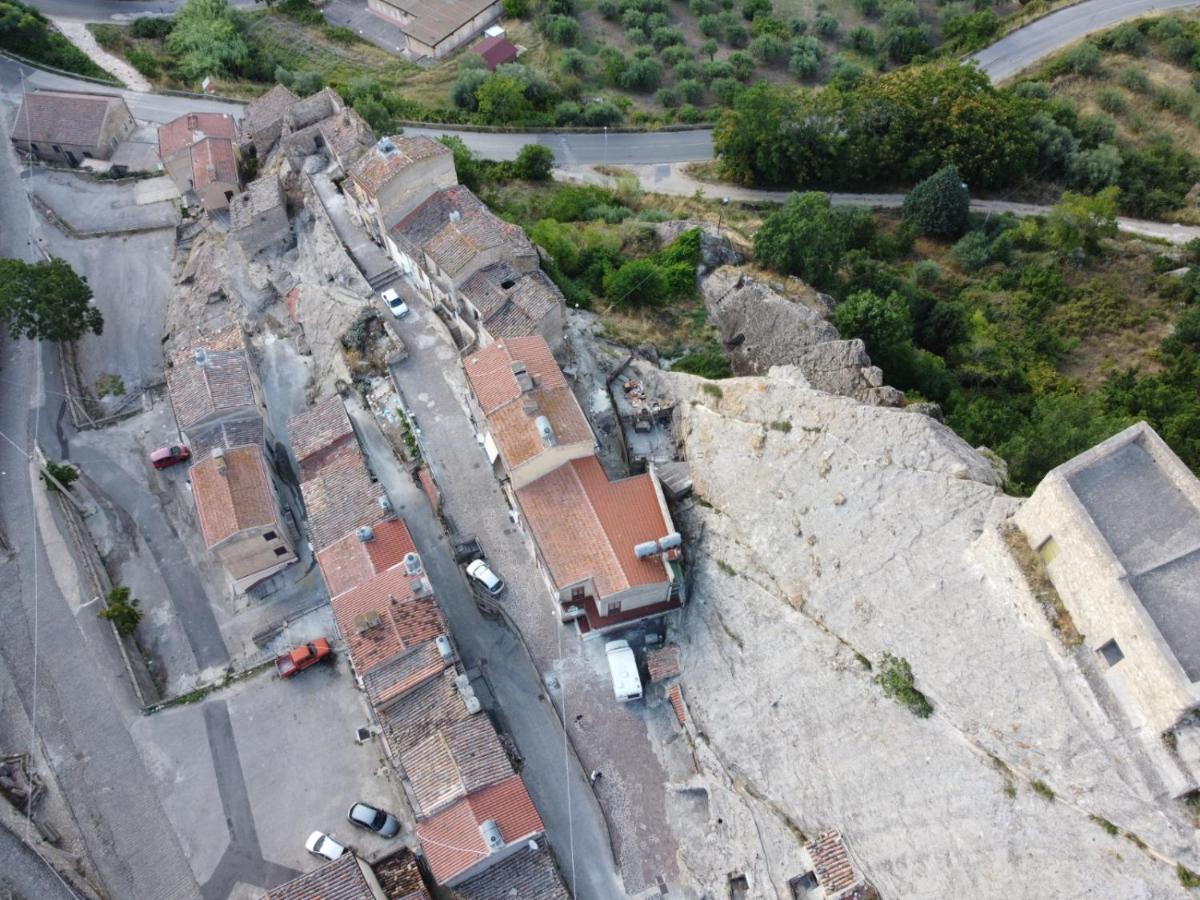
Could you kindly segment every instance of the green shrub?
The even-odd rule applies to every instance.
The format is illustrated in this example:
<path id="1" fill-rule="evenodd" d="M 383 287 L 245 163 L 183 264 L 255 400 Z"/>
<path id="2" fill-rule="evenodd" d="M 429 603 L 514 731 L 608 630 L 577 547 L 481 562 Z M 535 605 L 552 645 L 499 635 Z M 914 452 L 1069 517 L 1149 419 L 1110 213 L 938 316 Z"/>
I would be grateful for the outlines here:
<path id="1" fill-rule="evenodd" d="M 545 18 L 544 27 L 545 33 L 550 40 L 559 45 L 568 47 L 577 45 L 580 38 L 580 28 L 577 19 L 562 15 L 552 15 Z"/>
<path id="2" fill-rule="evenodd" d="M 717 345 L 710 344 L 691 350 L 672 363 L 672 371 L 684 372 L 713 380 L 727 378 L 733 375 L 732 369 L 722 349 Z"/>
<path id="3" fill-rule="evenodd" d="M 149 16 L 140 16 L 131 23 L 131 31 L 134 37 L 149 39 L 163 39 L 170 33 L 172 25 L 171 19 L 167 17 Z"/>
<path id="4" fill-rule="evenodd" d="M 1105 49 L 1120 53 L 1136 55 L 1144 51 L 1147 41 L 1146 36 L 1136 23 L 1128 22 L 1120 25 L 1103 35 L 1100 39 L 1100 45 Z"/>
<path id="5" fill-rule="evenodd" d="M 127 61 L 143 76 L 150 80 L 158 78 L 161 73 L 161 67 L 157 57 L 152 53 L 140 47 L 133 47 L 126 54 Z"/>
<path id="6" fill-rule="evenodd" d="M 931 48 L 927 29 L 922 26 L 893 26 L 886 29 L 879 48 L 894 62 L 902 65 L 911 62 L 916 58 L 928 53 Z"/>
<path id="7" fill-rule="evenodd" d="M 652 259 L 635 259 L 626 262 L 618 269 L 611 272 L 603 278 L 603 287 L 606 298 L 616 306 L 644 306 L 661 304 L 666 298 L 665 285 L 661 269 Z"/>
<path id="8" fill-rule="evenodd" d="M 847 36 L 847 44 L 851 49 L 869 56 L 874 55 L 877 49 L 876 37 L 873 31 L 865 26 L 857 26 L 850 31 Z"/>
<path id="9" fill-rule="evenodd" d="M 1185 888 L 1191 889 L 1200 888 L 1200 876 L 1181 863 L 1177 864 L 1177 874 L 1180 884 Z"/>
<path id="10" fill-rule="evenodd" d="M 1039 796 L 1048 801 L 1054 801 L 1056 796 L 1054 791 L 1044 782 L 1040 780 L 1031 781 L 1031 787 Z"/>
<path id="11" fill-rule="evenodd" d="M 1125 112 L 1128 107 L 1126 96 L 1119 90 L 1111 87 L 1100 90 L 1097 94 L 1097 103 L 1103 111 L 1116 115 Z"/>
<path id="12" fill-rule="evenodd" d="M 1099 69 L 1101 58 L 1100 48 L 1090 41 L 1085 41 L 1068 51 L 1063 57 L 1062 63 L 1068 71 L 1081 75 L 1089 75 L 1094 73 Z"/>
<path id="13" fill-rule="evenodd" d="M 1117 80 L 1120 85 L 1136 93 L 1145 92 L 1149 87 L 1149 80 L 1145 70 L 1137 66 L 1127 66 L 1118 71 Z"/>
<path id="14" fill-rule="evenodd" d="M 35 8 L 17 0 L 0 0 L 0 49 L 5 49 L 31 60 L 70 72 L 97 78 L 112 80 L 112 76 L 100 68 L 84 53 L 59 32 L 52 30 L 45 16 Z"/>
<path id="15" fill-rule="evenodd" d="M 788 46 L 775 35 L 765 34 L 752 40 L 749 46 L 749 53 L 756 60 L 766 65 L 773 65 L 782 61 L 788 53 Z"/>
<path id="16" fill-rule="evenodd" d="M 956 166 L 950 165 L 918 183 L 906 197 L 903 206 L 903 216 L 915 223 L 923 235 L 947 238 L 959 236 L 966 230 L 969 212 L 969 193 Z"/>
<path id="17" fill-rule="evenodd" d="M 502 0 L 501 5 L 503 15 L 507 18 L 524 19 L 529 15 L 530 9 L 530 5 L 529 0 Z M 614 2 L 614 9 L 617 7 Z"/>
<path id="18" fill-rule="evenodd" d="M 866 76 L 866 70 L 862 65 L 841 54 L 837 54 L 832 59 L 829 72 L 829 84 L 843 90 L 850 90 L 859 85 Z"/>
<path id="19" fill-rule="evenodd" d="M 878 666 L 874 680 L 882 689 L 885 695 L 904 706 L 919 718 L 927 718 L 933 713 L 933 707 L 924 694 L 916 688 L 910 664 L 906 659 L 885 653 Z"/>
<path id="20" fill-rule="evenodd" d="M 110 51 L 118 50 L 124 46 L 126 42 L 123 30 L 118 26 L 110 24 L 93 24 L 90 29 L 98 45 Z"/>
<path id="21" fill-rule="evenodd" d="M 549 179 L 555 160 L 554 153 L 549 147 L 538 144 L 527 144 L 520 149 L 514 164 L 514 170 L 518 178 L 529 180 L 544 181 Z"/>
<path id="22" fill-rule="evenodd" d="M 73 482 L 77 480 L 80 474 L 78 469 L 69 463 L 61 462 L 47 461 L 45 465 L 45 472 L 42 477 L 48 491 L 52 493 L 57 493 L 59 489 L 55 482 L 56 481 L 69 491 Z"/>
<path id="23" fill-rule="evenodd" d="M 817 15 L 813 21 L 812 28 L 813 33 L 824 38 L 829 39 L 835 37 L 839 29 L 839 22 L 835 15 L 828 12 L 822 12 Z"/>
<path id="24" fill-rule="evenodd" d="M 131 598 L 131 590 L 126 587 L 115 587 L 107 593 L 107 605 L 105 609 L 98 613 L 98 617 L 110 621 L 121 636 L 129 636 L 135 633 L 142 616 L 139 606 L 139 601 L 135 598 Z"/>

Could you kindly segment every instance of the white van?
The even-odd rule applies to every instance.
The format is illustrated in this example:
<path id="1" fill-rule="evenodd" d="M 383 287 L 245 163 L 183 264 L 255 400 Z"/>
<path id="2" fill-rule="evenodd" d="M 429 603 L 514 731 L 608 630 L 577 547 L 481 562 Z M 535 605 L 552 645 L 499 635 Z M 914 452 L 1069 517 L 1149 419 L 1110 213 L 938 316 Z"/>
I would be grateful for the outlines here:
<path id="1" fill-rule="evenodd" d="M 626 640 L 616 640 L 606 643 L 605 648 L 613 684 L 615 697 L 619 701 L 624 702 L 641 699 L 643 695 L 642 685 L 634 654 Z"/>

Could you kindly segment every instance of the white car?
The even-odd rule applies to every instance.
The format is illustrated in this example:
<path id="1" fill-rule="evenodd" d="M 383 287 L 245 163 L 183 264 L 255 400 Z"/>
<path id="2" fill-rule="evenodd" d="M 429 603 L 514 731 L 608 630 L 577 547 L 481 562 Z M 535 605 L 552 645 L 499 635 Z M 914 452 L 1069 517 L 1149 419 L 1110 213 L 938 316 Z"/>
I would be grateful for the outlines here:
<path id="1" fill-rule="evenodd" d="M 409 309 L 405 303 L 394 289 L 388 289 L 382 292 L 381 296 L 393 314 L 398 319 L 402 319 L 408 314 Z"/>
<path id="2" fill-rule="evenodd" d="M 335 841 L 327 835 L 319 831 L 314 831 L 308 838 L 304 847 L 311 853 L 326 860 L 333 861 L 338 859 L 346 852 L 346 848 Z"/>
<path id="3" fill-rule="evenodd" d="M 504 583 L 490 568 L 484 560 L 478 559 L 471 562 L 466 569 L 467 574 L 481 585 L 491 596 L 498 596 L 504 589 Z"/>

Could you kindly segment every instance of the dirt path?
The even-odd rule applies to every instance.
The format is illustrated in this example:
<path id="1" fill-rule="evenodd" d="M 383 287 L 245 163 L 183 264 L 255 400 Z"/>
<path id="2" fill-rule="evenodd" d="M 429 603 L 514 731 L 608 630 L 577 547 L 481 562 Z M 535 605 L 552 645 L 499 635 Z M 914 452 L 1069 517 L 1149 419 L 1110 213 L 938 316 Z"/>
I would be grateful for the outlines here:
<path id="1" fill-rule="evenodd" d="M 74 21 L 58 18 L 51 18 L 54 25 L 74 44 L 99 66 L 116 77 L 132 90 L 143 92 L 152 92 L 152 85 L 127 62 L 109 53 L 98 45 L 94 36 L 83 22 Z"/>

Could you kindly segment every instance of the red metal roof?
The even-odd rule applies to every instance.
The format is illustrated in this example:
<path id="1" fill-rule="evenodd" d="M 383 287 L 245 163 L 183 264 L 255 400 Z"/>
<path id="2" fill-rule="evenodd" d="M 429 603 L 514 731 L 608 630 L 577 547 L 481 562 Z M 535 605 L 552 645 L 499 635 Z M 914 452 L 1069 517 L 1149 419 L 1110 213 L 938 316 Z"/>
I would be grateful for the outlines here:
<path id="1" fill-rule="evenodd" d="M 416 830 L 435 880 L 444 884 L 486 860 L 489 854 L 480 831 L 480 825 L 489 819 L 495 822 L 506 845 L 542 832 L 544 827 L 520 776 L 514 775 L 509 778 L 473 793 L 434 816 L 416 825 Z"/>
<path id="2" fill-rule="evenodd" d="M 473 51 L 483 58 L 489 69 L 494 71 L 499 65 L 511 62 L 518 57 L 518 48 L 504 36 L 495 36 L 486 38 L 473 48 Z"/>

